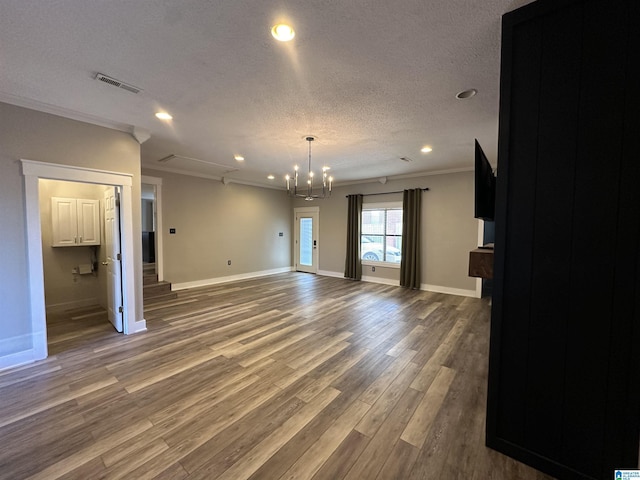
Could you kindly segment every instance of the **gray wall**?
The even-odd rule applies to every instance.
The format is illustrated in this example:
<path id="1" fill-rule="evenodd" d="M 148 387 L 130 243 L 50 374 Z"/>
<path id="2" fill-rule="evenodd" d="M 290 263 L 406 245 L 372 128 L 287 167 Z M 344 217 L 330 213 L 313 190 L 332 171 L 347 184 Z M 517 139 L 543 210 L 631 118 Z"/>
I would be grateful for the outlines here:
<path id="1" fill-rule="evenodd" d="M 27 280 L 27 265 L 24 184 L 21 169 L 20 159 L 25 159 L 133 174 L 133 206 L 134 238 L 140 238 L 140 146 L 129 134 L 11 105 L 0 103 L 0 223 L 3 227 L 0 269 L 0 357 L 29 349 L 32 345 L 29 294 Z M 142 259 L 140 242 L 134 242 L 134 255 L 136 287 L 136 320 L 142 320 Z"/>
<path id="2" fill-rule="evenodd" d="M 104 279 L 98 277 L 105 272 L 100 268 L 92 274 L 81 275 L 72 273 L 72 269 L 80 264 L 91 264 L 92 250 L 95 248 L 99 265 L 102 258 L 101 246 L 94 246 L 52 247 L 51 197 L 63 197 L 99 200 L 102 209 L 105 187 L 91 184 L 41 179 L 39 183 L 39 197 L 42 238 L 42 247 L 45 289 L 45 303 L 48 309 L 52 307 L 75 306 L 101 304 L 106 307 L 106 284 Z M 103 228 L 103 219 L 101 214 L 100 228 Z M 102 230 L 101 239 L 104 239 L 104 231 Z"/>
<path id="3" fill-rule="evenodd" d="M 474 172 L 432 175 L 400 180 L 352 185 L 336 188 L 330 198 L 309 202 L 299 199 L 291 201 L 283 191 L 235 184 L 223 185 L 220 181 L 145 169 L 144 174 L 163 178 L 163 217 L 164 269 L 165 279 L 175 284 L 202 281 L 287 267 L 293 265 L 293 207 L 320 207 L 320 249 L 319 272 L 342 275 L 344 271 L 346 232 L 347 194 L 383 192 L 429 186 L 429 191 L 423 193 L 423 284 L 455 290 L 475 291 L 476 280 L 468 276 L 468 255 L 477 245 L 478 221 L 473 218 Z M 373 273 L 370 266 L 363 266 L 363 275 L 398 282 L 400 269 L 377 267 Z M 402 194 L 365 197 L 365 203 L 402 200 Z M 170 227 L 176 229 L 176 235 L 168 234 Z M 278 237 L 278 232 L 284 232 L 284 237 Z M 230 258 L 232 266 L 226 265 Z"/>
<path id="4" fill-rule="evenodd" d="M 343 274 L 346 250 L 347 194 L 398 191 L 409 188 L 429 187 L 429 191 L 423 192 L 422 241 L 422 284 L 440 287 L 447 289 L 475 290 L 476 280 L 468 276 L 468 252 L 477 247 L 478 221 L 474 219 L 474 172 L 461 172 L 448 174 L 432 175 L 400 180 L 390 180 L 385 185 L 378 182 L 349 185 L 335 188 L 331 198 L 312 202 L 320 208 L 320 246 L 319 271 Z M 363 276 L 399 281 L 399 269 L 379 267 L 373 273 L 370 266 L 363 266 Z M 402 194 L 364 196 L 364 203 L 402 201 Z M 311 203 L 297 198 L 294 207 L 306 207 Z"/>
<path id="5" fill-rule="evenodd" d="M 144 174 L 162 178 L 162 214 L 164 231 L 156 233 L 163 236 L 163 253 L 164 279 L 175 284 L 213 280 L 231 276 L 247 274 L 291 267 L 292 262 L 290 245 L 292 222 L 291 201 L 283 191 L 231 183 L 226 185 L 216 180 L 145 169 Z M 176 228 L 176 234 L 168 234 L 171 228 Z M 231 266 L 226 264 L 231 259 Z"/>

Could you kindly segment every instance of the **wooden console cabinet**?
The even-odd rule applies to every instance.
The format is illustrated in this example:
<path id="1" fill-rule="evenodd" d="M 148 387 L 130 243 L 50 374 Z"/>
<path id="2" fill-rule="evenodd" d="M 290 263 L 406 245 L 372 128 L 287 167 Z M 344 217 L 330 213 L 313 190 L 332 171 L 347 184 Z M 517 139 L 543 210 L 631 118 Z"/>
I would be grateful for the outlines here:
<path id="1" fill-rule="evenodd" d="M 469 271 L 468 276 L 475 277 L 486 279 L 492 279 L 493 277 L 494 249 L 488 249 L 478 248 L 471 251 L 469 255 Z"/>

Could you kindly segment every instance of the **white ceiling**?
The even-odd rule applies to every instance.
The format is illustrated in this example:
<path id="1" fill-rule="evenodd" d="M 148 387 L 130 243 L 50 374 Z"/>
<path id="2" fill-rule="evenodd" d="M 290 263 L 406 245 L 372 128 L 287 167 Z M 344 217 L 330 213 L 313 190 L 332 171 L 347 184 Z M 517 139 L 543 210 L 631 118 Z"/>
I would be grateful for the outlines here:
<path id="1" fill-rule="evenodd" d="M 526 0 L 285 0 L 70 0 L 34 2 L 2 0 L 0 4 L 0 97 L 2 101 L 131 131 L 134 126 L 152 134 L 142 146 L 143 167 L 184 170 L 250 183 L 282 187 L 284 175 L 298 162 L 306 169 L 308 143 L 303 138 L 310 134 L 318 137 L 311 147 L 314 170 L 327 163 L 338 184 L 382 177 L 468 168 L 473 167 L 473 139 L 478 138 L 493 165 L 496 161 L 499 87 L 500 15 L 530 2 Z M 291 43 L 276 42 L 269 33 L 272 25 L 285 19 L 297 30 Z M 137 95 L 94 80 L 98 71 L 144 90 Z M 472 99 L 457 100 L 456 93 L 473 87 L 479 91 Z M 153 116 L 160 109 L 172 113 L 173 121 L 164 123 Z M 425 155 L 419 151 L 423 145 L 433 146 L 433 152 Z M 234 161 L 235 153 L 246 157 L 243 163 Z M 159 164 L 159 160 L 172 155 L 179 157 Z"/>

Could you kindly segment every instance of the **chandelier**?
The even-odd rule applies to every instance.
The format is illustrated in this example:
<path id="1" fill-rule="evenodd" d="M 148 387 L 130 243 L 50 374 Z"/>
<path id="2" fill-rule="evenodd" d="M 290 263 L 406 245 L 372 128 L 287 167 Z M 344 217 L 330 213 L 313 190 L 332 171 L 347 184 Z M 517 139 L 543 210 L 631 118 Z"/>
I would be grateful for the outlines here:
<path id="1" fill-rule="evenodd" d="M 299 174 L 298 175 L 299 165 L 294 165 L 294 173 L 291 177 L 288 173 L 285 177 L 288 196 L 295 197 L 301 197 L 308 201 L 311 201 L 317 198 L 321 199 L 331 195 L 333 178 L 334 177 L 328 176 L 329 167 L 326 166 L 322 167 L 322 190 L 318 188 L 314 193 L 314 173 L 311 169 L 311 142 L 315 140 L 315 136 L 308 136 L 304 138 L 308 143 L 308 174 L 306 182 L 306 189 L 303 185 L 299 192 L 298 188 Z"/>

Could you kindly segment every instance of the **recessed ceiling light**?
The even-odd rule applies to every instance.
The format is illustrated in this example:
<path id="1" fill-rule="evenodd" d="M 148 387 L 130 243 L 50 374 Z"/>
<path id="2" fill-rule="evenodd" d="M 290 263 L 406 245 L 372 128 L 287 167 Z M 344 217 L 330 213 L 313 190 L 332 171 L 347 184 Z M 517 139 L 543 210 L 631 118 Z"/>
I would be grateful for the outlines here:
<path id="1" fill-rule="evenodd" d="M 295 35 L 295 31 L 291 26 L 284 24 L 277 24 L 272 27 L 271 32 L 274 38 L 278 41 L 285 42 L 289 41 L 293 39 Z"/>
<path id="2" fill-rule="evenodd" d="M 457 99 L 465 99 L 470 98 L 474 96 L 478 93 L 476 89 L 469 89 L 457 93 L 456 96 Z"/>
<path id="3" fill-rule="evenodd" d="M 274 180 L 275 178 L 275 176 L 271 174 L 266 177 L 270 180 Z"/>
<path id="4" fill-rule="evenodd" d="M 428 153 L 432 152 L 432 147 L 428 146 L 424 146 L 421 150 L 422 153 Z"/>
<path id="5" fill-rule="evenodd" d="M 173 117 L 168 113 L 166 112 L 158 112 L 154 115 L 159 119 L 164 120 L 172 120 Z"/>
<path id="6" fill-rule="evenodd" d="M 234 159 L 237 161 L 243 161 L 245 160 L 243 156 L 239 155 L 234 155 Z"/>

